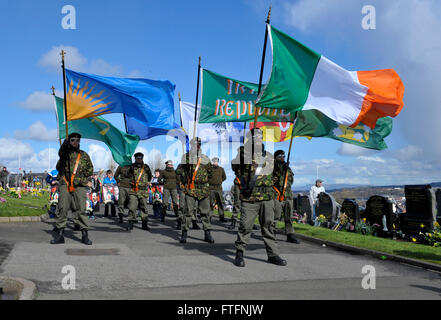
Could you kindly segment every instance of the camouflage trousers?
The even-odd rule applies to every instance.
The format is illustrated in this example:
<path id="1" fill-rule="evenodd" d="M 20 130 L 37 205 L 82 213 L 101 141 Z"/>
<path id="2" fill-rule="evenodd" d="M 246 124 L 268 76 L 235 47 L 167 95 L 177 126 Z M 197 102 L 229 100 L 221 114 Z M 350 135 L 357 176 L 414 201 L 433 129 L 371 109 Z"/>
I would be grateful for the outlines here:
<path id="1" fill-rule="evenodd" d="M 163 210 L 163 214 L 165 215 L 168 205 L 170 197 L 171 197 L 172 201 L 172 207 L 176 216 L 179 216 L 178 209 L 178 196 L 177 189 L 172 189 L 164 188 L 163 191 L 163 202 L 162 206 Z"/>
<path id="2" fill-rule="evenodd" d="M 233 220 L 237 221 L 238 214 L 241 210 L 240 191 L 240 186 L 236 184 L 234 184 L 232 192 L 233 194 L 233 207 L 232 220 Z"/>
<path id="3" fill-rule="evenodd" d="M 144 221 L 148 221 L 147 195 L 145 191 L 137 191 L 139 192 L 130 191 L 129 194 L 129 211 L 128 220 L 131 221 L 136 221 L 137 219 L 137 214 L 138 206 L 141 212 L 141 219 Z"/>
<path id="4" fill-rule="evenodd" d="M 203 230 L 211 230 L 211 214 L 212 212 L 210 206 L 210 201 L 208 196 L 200 200 L 191 196 L 187 195 L 185 197 L 186 206 L 184 220 L 181 227 L 182 230 L 189 230 L 192 221 L 196 219 L 196 213 L 199 208 L 203 226 Z"/>
<path id="5" fill-rule="evenodd" d="M 74 221 L 74 223 L 80 225 L 81 230 L 88 230 L 89 228 L 87 215 L 86 210 L 87 193 L 85 187 L 76 187 L 75 192 L 69 193 L 67 189 L 67 185 L 59 185 L 59 199 L 58 204 L 59 216 L 56 222 L 56 226 L 58 229 L 62 229 L 66 227 L 67 219 L 69 210 L 72 210 Z"/>
<path id="6" fill-rule="evenodd" d="M 118 212 L 120 217 L 122 217 L 124 214 L 125 209 L 124 208 L 125 203 L 129 197 L 129 188 L 123 187 L 119 187 L 118 204 Z"/>
<path id="7" fill-rule="evenodd" d="M 279 254 L 277 242 L 272 231 L 272 224 L 274 221 L 274 200 L 270 200 L 266 201 L 261 201 L 252 203 L 243 201 L 242 202 L 240 221 L 237 237 L 235 244 L 237 250 L 244 252 L 250 239 L 255 219 L 258 215 L 262 234 L 268 257 L 278 256 Z"/>
<path id="8" fill-rule="evenodd" d="M 210 207 L 212 211 L 216 203 L 218 206 L 218 214 L 220 218 L 223 218 L 224 216 L 223 198 L 223 194 L 222 190 L 211 190 L 210 193 Z"/>
<path id="9" fill-rule="evenodd" d="M 293 200 L 283 200 L 285 201 L 274 200 L 275 206 L 274 229 L 276 226 L 276 224 L 281 218 L 283 212 L 284 221 L 285 225 L 285 231 L 286 235 L 293 234 L 294 234 L 294 231 L 292 223 L 293 209 Z"/>

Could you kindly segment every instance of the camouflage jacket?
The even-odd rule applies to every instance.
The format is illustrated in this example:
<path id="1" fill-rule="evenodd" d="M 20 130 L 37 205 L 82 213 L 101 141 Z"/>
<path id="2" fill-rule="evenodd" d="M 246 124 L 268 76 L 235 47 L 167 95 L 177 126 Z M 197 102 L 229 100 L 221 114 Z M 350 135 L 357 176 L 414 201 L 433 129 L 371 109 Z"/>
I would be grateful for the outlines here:
<path id="1" fill-rule="evenodd" d="M 9 173 L 10 172 L 1 170 L 0 173 L 0 180 L 6 180 L 9 174 Z"/>
<path id="2" fill-rule="evenodd" d="M 181 183 L 184 184 L 184 193 L 200 200 L 210 195 L 209 181 L 212 175 L 212 165 L 209 158 L 207 156 L 200 153 L 198 159 L 192 151 L 185 153 L 181 159 L 181 163 L 176 171 L 180 178 Z M 201 161 L 200 165 L 195 177 L 194 182 L 194 188 L 190 188 L 190 183 L 192 180 L 199 158 Z"/>
<path id="3" fill-rule="evenodd" d="M 119 166 L 116 171 L 114 177 L 117 182 L 119 185 L 119 187 L 129 188 L 131 187 L 131 183 L 133 179 L 130 173 L 131 164 L 127 166 L 122 166 L 124 167 Z"/>
<path id="4" fill-rule="evenodd" d="M 88 154 L 85 151 L 79 150 L 79 152 L 75 151 L 71 151 L 69 154 L 69 161 L 60 159 L 57 163 L 56 168 L 59 172 L 57 178 L 61 186 L 62 185 L 66 185 L 66 179 L 70 183 L 69 179 L 72 177 L 76 162 L 78 153 L 82 154 L 81 155 L 76 174 L 74 178 L 73 183 L 74 187 L 82 186 L 87 187 L 90 178 L 93 174 L 93 165 Z M 70 168 L 68 167 L 70 162 Z"/>
<path id="5" fill-rule="evenodd" d="M 138 186 L 139 192 L 144 192 L 148 194 L 148 190 L 149 184 L 152 178 L 152 174 L 150 168 L 147 164 L 143 164 L 144 168 L 144 172 L 142 174 L 140 178 L 140 176 L 142 169 L 142 165 L 133 164 L 129 167 L 130 181 L 130 188 L 129 193 L 136 193 L 134 189 L 139 177 L 139 182 Z"/>
<path id="6" fill-rule="evenodd" d="M 164 188 L 169 189 L 175 189 L 177 188 L 178 178 L 175 170 L 173 169 L 175 168 L 167 168 L 164 170 L 160 170 L 160 179 L 163 179 L 164 184 Z"/>
<path id="7" fill-rule="evenodd" d="M 225 171 L 222 167 L 218 166 L 212 166 L 212 176 L 209 181 L 210 188 L 211 190 L 215 190 L 222 191 L 222 184 L 226 179 L 226 175 Z"/>
<path id="8" fill-rule="evenodd" d="M 247 164 L 243 165 L 243 171 L 240 178 L 241 184 L 240 200 L 247 202 L 254 202 L 272 200 L 274 199 L 275 193 L 273 187 L 275 180 L 273 175 L 274 161 L 273 155 L 269 152 L 263 151 L 262 154 L 256 156 L 252 164 Z M 247 187 L 253 181 L 255 181 L 253 188 L 249 191 Z M 245 151 L 244 155 L 246 159 L 251 159 L 251 153 L 249 156 Z M 237 157 L 233 162 L 239 163 Z M 256 176 L 256 170 L 259 169 L 259 170 Z M 247 180 L 249 176 L 251 180 Z"/>
<path id="9" fill-rule="evenodd" d="M 275 179 L 274 186 L 278 191 L 277 193 L 276 191 L 276 199 L 280 192 L 281 194 L 283 189 L 285 178 L 285 168 L 284 163 L 280 163 L 277 161 L 275 161 L 274 166 L 274 170 L 273 174 Z M 284 194 L 285 194 L 285 198 L 289 200 L 292 200 L 293 196 L 291 188 L 294 180 L 294 175 L 291 169 L 291 168 L 288 167 L 288 176 L 286 188 Z"/>

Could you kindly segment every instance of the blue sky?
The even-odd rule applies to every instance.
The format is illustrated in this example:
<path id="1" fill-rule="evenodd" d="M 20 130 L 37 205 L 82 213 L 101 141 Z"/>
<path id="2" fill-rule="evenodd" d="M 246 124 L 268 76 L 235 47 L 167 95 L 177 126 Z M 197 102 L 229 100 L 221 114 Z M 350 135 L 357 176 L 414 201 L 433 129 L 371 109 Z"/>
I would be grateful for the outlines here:
<path id="1" fill-rule="evenodd" d="M 56 123 L 49 88 L 53 85 L 62 92 L 60 60 L 57 53 L 62 46 L 67 51 L 66 66 L 84 72 L 125 77 L 142 77 L 160 80 L 169 80 L 176 84 L 175 102 L 179 91 L 184 101 L 195 102 L 197 61 L 201 55 L 203 67 L 244 81 L 258 82 L 266 16 L 270 1 L 263 0 L 223 1 L 95 1 L 73 0 L 68 2 L 56 0 L 34 1 L 9 1 L 0 14 L 1 53 L 0 103 L 0 162 L 17 172 L 19 155 L 21 166 L 28 170 L 42 171 L 55 162 L 58 143 L 55 135 Z M 441 51 L 438 39 L 441 29 L 438 19 L 441 9 L 437 0 L 411 0 L 369 1 L 376 8 L 377 30 L 363 30 L 361 26 L 363 1 L 353 0 L 318 1 L 306 0 L 281 1 L 273 0 L 272 24 L 348 70 L 365 70 L 394 68 L 402 78 L 406 88 L 404 110 L 394 121 L 393 133 L 386 139 L 390 149 L 380 152 L 358 148 L 329 139 L 295 139 L 291 162 L 296 175 L 295 184 L 303 185 L 312 183 L 319 167 L 319 176 L 329 183 L 398 184 L 435 182 L 441 179 L 441 169 L 437 160 L 441 154 L 441 147 L 437 141 L 440 98 L 436 95 L 441 68 L 439 58 Z M 91 153 L 96 168 L 105 167 L 110 154 L 104 144 L 84 139 L 81 148 Z M 153 157 L 158 153 L 164 153 L 171 144 L 161 136 L 141 143 L 139 147 Z M 76 10 L 76 30 L 64 30 L 61 25 L 63 15 L 60 11 L 64 5 L 73 5 Z M 105 117 L 123 129 L 122 115 L 113 115 Z M 264 80 L 268 77 L 272 57 L 268 50 Z M 280 143 L 276 147 L 287 151 L 289 143 Z"/>

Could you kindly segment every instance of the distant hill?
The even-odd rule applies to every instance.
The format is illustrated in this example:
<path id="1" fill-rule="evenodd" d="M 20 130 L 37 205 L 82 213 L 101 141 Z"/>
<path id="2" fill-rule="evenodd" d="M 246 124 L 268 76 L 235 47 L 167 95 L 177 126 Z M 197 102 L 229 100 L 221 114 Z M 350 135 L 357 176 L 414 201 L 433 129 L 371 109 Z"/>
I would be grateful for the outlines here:
<path id="1" fill-rule="evenodd" d="M 381 189 L 400 188 L 404 188 L 404 185 L 385 185 L 381 186 L 369 185 L 363 185 L 343 184 L 325 184 L 324 186 L 326 190 L 330 192 L 344 189 L 365 188 L 373 189 L 376 188 Z M 309 191 L 312 185 L 305 185 L 303 186 L 295 186 L 293 189 L 294 192 L 304 192 Z M 441 182 L 433 182 L 431 183 L 427 183 L 429 184 L 434 188 L 436 188 L 441 187 Z M 423 184 L 425 183 L 420 183 Z"/>

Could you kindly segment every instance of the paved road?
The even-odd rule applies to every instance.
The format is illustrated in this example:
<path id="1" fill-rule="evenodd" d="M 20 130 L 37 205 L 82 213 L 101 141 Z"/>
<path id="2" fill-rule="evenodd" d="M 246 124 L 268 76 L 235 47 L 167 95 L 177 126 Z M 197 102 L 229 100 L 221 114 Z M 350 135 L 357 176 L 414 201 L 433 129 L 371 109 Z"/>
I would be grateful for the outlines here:
<path id="1" fill-rule="evenodd" d="M 81 233 L 66 229 L 66 245 L 50 245 L 52 225 L 47 223 L 32 223 L 0 224 L 0 274 L 28 279 L 36 283 L 39 291 L 38 299 L 425 299 L 441 299 L 441 274 L 389 261 L 381 261 L 368 256 L 356 255 L 306 242 L 296 245 L 285 242 L 285 236 L 278 234 L 281 255 L 289 262 L 285 268 L 268 264 L 266 254 L 259 231 L 255 231 L 245 256 L 246 268 L 239 268 L 233 265 L 235 250 L 233 244 L 236 238 L 236 232 L 229 231 L 214 218 L 213 233 L 216 244 L 203 243 L 203 230 L 190 230 L 187 244 L 183 245 L 178 242 L 180 232 L 174 229 L 174 217 L 168 216 L 165 224 L 151 218 L 151 232 L 142 231 L 138 223 L 130 234 L 112 219 L 99 217 L 91 225 L 90 237 L 94 242 L 91 247 L 80 244 Z M 364 265 L 374 265 L 376 273 L 376 290 L 363 290 L 361 284 L 363 276 L 361 269 Z M 61 272 L 64 265 L 73 265 L 76 271 L 76 290 L 62 290 L 61 282 L 64 276 Z M 111 255 L 77 255 L 92 252 L 88 249 L 112 249 Z M 82 251 L 72 249 L 87 249 Z"/>

